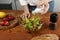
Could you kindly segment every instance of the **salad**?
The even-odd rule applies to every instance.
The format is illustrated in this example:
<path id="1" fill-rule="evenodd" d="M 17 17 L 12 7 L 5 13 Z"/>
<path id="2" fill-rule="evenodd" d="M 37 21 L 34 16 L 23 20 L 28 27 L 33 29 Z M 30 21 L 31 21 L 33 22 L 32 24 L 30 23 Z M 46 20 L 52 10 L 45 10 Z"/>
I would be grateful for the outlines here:
<path id="1" fill-rule="evenodd" d="M 27 29 L 32 32 L 35 31 L 37 30 L 35 29 L 40 30 L 43 24 L 40 18 L 41 17 L 35 18 L 34 16 L 29 19 L 27 18 L 24 19 L 24 29 Z"/>

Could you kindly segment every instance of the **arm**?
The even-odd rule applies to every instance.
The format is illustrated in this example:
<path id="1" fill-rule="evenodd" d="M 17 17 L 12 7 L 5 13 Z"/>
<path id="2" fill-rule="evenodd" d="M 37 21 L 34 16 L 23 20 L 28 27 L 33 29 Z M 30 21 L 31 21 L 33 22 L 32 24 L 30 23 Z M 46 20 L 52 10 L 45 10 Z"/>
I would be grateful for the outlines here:
<path id="1" fill-rule="evenodd" d="M 23 8 L 24 12 L 29 12 L 27 4 L 28 3 L 24 0 L 19 0 L 20 3 Z"/>
<path id="2" fill-rule="evenodd" d="M 19 0 L 20 3 L 23 8 L 24 12 L 21 16 L 22 18 L 23 19 L 29 17 L 30 17 L 29 8 L 28 10 L 27 2 L 24 0 Z"/>
<path id="3" fill-rule="evenodd" d="M 29 13 L 29 10 L 27 5 L 23 6 L 24 13 L 25 12 Z"/>
<path id="4" fill-rule="evenodd" d="M 24 6 L 23 7 L 24 13 L 22 15 L 23 20 L 25 18 L 29 18 L 30 17 L 30 13 L 27 5 L 26 5 Z"/>

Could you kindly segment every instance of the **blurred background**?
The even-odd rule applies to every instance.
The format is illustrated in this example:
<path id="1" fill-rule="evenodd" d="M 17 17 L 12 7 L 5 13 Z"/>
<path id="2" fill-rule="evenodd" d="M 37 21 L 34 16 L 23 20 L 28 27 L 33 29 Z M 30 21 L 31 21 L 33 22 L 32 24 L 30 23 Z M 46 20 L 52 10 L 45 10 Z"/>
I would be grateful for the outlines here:
<path id="1" fill-rule="evenodd" d="M 0 0 L 0 10 L 4 9 L 11 10 L 23 10 L 23 9 L 20 4 L 19 1 L 20 0 Z M 60 12 L 60 0 L 54 0 L 54 12 Z"/>

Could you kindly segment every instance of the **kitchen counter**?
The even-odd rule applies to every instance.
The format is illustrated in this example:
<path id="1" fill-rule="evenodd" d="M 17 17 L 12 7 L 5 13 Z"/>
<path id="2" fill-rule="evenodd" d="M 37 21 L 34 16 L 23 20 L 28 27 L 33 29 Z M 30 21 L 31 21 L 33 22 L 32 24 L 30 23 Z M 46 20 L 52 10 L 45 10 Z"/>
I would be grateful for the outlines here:
<path id="1" fill-rule="evenodd" d="M 41 27 L 40 31 L 32 33 L 29 33 L 24 30 L 22 26 L 23 25 L 19 25 L 14 28 L 7 30 L 1 30 L 0 33 L 0 40 L 29 40 L 33 37 L 43 34 L 57 34 L 60 38 L 60 12 L 55 12 L 59 15 L 58 16 L 57 26 L 55 30 L 50 30 L 48 26 L 50 21 L 48 20 L 50 20 L 50 16 L 52 13 L 53 12 L 49 12 L 41 16 L 44 18 L 44 24 L 42 28 Z M 23 11 L 10 10 L 0 10 L 0 11 L 9 12 L 9 13 L 12 12 L 18 14 L 16 15 L 21 14 L 22 14 Z M 37 14 L 37 16 L 38 16 L 38 15 Z"/>

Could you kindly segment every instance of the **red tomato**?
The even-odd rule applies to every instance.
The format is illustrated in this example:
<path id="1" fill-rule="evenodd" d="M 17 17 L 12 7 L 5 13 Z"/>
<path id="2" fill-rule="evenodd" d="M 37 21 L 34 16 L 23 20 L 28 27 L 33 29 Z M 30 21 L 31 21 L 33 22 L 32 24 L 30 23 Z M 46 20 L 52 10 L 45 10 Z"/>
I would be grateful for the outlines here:
<path id="1" fill-rule="evenodd" d="M 41 24 L 42 24 L 42 21 L 38 22 Z"/>
<path id="2" fill-rule="evenodd" d="M 14 16 L 9 16 L 9 19 L 12 20 L 14 19 Z"/>
<path id="3" fill-rule="evenodd" d="M 4 25 L 7 26 L 9 25 L 9 22 L 8 21 L 4 21 Z"/>

